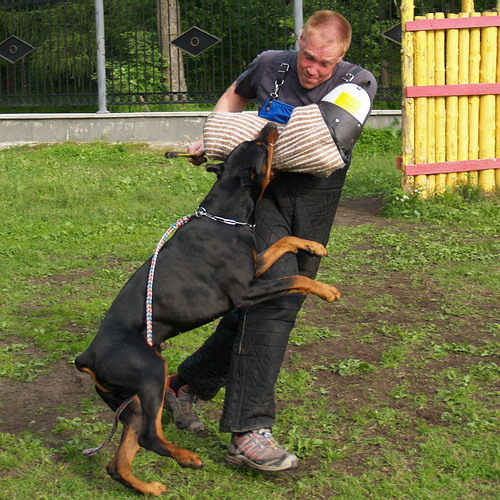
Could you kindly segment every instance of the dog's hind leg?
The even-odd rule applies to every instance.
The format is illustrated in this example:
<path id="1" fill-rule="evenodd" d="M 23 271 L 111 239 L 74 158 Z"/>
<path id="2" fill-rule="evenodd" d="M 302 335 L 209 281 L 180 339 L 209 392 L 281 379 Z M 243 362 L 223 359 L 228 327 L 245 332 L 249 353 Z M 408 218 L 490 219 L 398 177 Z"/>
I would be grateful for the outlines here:
<path id="1" fill-rule="evenodd" d="M 166 440 L 163 434 L 161 418 L 163 413 L 164 397 L 167 385 L 168 369 L 165 361 L 160 355 L 155 355 L 156 360 L 150 359 L 148 366 L 147 377 L 144 377 L 138 389 L 137 393 L 141 402 L 142 414 L 142 424 L 138 439 L 139 445 L 147 449 L 155 452 L 161 455 L 174 458 L 181 466 L 196 469 L 203 467 L 203 462 L 199 456 L 189 451 L 179 447 Z"/>
<path id="2" fill-rule="evenodd" d="M 137 478 L 132 471 L 132 462 L 135 455 L 139 448 L 138 437 L 141 427 L 142 417 L 141 404 L 136 396 L 123 411 L 119 417 L 124 427 L 121 438 L 120 444 L 113 458 L 106 468 L 109 475 L 115 480 L 130 488 L 134 489 L 144 494 L 148 494 L 156 496 L 163 493 L 168 489 L 161 483 L 156 481 L 148 483 Z M 115 411 L 122 402 L 114 394 L 97 389 L 97 391 L 106 403 Z"/>
<path id="3" fill-rule="evenodd" d="M 261 280 L 255 279 L 252 284 L 245 290 L 245 294 L 239 302 L 235 302 L 238 308 L 248 307 L 263 301 L 272 299 L 276 297 L 293 293 L 300 293 L 304 295 L 313 294 L 329 302 L 339 300 L 341 296 L 340 292 L 332 285 L 327 284 L 299 275 L 267 280 Z"/>
<path id="4" fill-rule="evenodd" d="M 144 493 L 158 495 L 165 491 L 165 486 L 157 482 L 145 483 L 132 474 L 132 460 L 140 446 L 164 456 L 172 457 L 182 466 L 197 469 L 203 466 L 201 458 L 189 451 L 173 445 L 164 438 L 161 422 L 164 397 L 167 385 L 168 369 L 165 359 L 142 340 L 135 342 L 131 345 L 109 353 L 106 358 L 106 362 L 99 366 L 99 380 L 102 387 L 120 387 L 119 396 L 116 391 L 103 390 L 96 386 L 97 392 L 114 412 L 128 395 L 136 395 L 122 412 L 120 416 L 124 429 L 119 447 L 107 470 L 111 477 L 125 485 Z"/>

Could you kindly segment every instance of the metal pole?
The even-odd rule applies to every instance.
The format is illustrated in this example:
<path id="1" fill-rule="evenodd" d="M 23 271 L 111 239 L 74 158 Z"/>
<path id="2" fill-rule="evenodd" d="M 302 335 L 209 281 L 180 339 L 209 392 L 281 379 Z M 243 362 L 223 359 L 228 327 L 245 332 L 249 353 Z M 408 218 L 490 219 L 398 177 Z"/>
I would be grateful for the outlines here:
<path id="1" fill-rule="evenodd" d="M 97 55 L 96 59 L 97 67 L 98 97 L 98 109 L 97 113 L 108 113 L 106 102 L 106 80 L 105 57 L 105 40 L 104 15 L 103 0 L 95 0 L 96 22 L 96 33 Z"/>
<path id="2" fill-rule="evenodd" d="M 302 0 L 294 0 L 294 33 L 296 42 L 295 43 L 295 49 L 298 50 L 298 43 L 301 30 L 303 26 L 303 4 Z"/>

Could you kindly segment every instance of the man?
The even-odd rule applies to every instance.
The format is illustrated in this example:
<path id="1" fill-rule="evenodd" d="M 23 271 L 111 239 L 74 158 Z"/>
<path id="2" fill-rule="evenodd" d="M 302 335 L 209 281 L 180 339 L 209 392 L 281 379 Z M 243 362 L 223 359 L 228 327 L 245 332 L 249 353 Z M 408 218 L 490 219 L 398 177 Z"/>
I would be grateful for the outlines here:
<path id="1" fill-rule="evenodd" d="M 290 333 L 303 300 L 300 294 L 292 294 L 239 311 L 232 311 L 222 318 L 216 330 L 203 346 L 179 366 L 178 374 L 171 377 L 166 399 L 178 427 L 198 432 L 204 425 L 191 410 L 194 396 L 209 401 L 224 385 L 227 391 L 220 425 L 221 431 L 233 433 L 225 461 L 265 471 L 283 471 L 298 467 L 298 458 L 281 447 L 272 436 L 271 431 L 275 417 L 274 388 L 284 356 Z M 241 112 L 251 99 L 256 99 L 261 110 L 272 92 L 282 63 L 288 63 L 289 67 L 279 91 L 279 100 L 293 106 L 302 106 L 317 103 L 335 87 L 350 80 L 354 83 L 363 83 L 373 103 L 377 83 L 371 73 L 343 60 L 351 40 L 351 26 L 340 14 L 330 11 L 317 11 L 306 23 L 299 40 L 299 51 L 266 51 L 260 54 L 227 90 L 216 104 L 214 112 Z M 325 179 L 302 173 L 280 173 L 270 184 L 257 206 L 255 234 L 258 252 L 263 250 L 282 237 L 291 235 L 327 244 L 348 166 L 336 171 Z M 314 278 L 319 265 L 319 258 L 301 254 L 286 254 L 262 278 L 299 274 Z M 204 154 L 202 138 L 187 149 L 190 153 Z"/>

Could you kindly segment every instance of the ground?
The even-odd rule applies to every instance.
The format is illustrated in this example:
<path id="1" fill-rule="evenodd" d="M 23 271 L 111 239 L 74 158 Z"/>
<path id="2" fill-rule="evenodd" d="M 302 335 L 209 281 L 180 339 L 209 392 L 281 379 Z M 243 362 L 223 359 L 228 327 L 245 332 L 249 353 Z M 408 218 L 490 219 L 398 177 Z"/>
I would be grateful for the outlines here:
<path id="1" fill-rule="evenodd" d="M 334 359 L 358 359 L 369 364 L 380 362 L 382 352 L 390 340 L 387 336 L 379 336 L 361 344 L 358 337 L 348 332 L 359 332 L 360 325 L 369 325 L 371 321 L 385 314 L 385 319 L 395 324 L 404 324 L 408 317 L 403 305 L 408 304 L 422 310 L 436 307 L 435 290 L 429 289 L 423 294 L 422 289 L 411 287 L 411 276 L 401 273 L 393 272 L 391 277 L 371 286 L 342 283 L 337 285 L 348 297 L 347 305 L 340 304 L 333 315 L 328 309 L 329 305 L 315 301 L 306 301 L 305 318 L 314 317 L 315 324 L 328 327 L 334 324 L 336 330 L 347 334 L 300 345 L 289 345 L 285 364 L 290 370 L 310 367 L 310 360 L 316 360 L 316 364 L 328 363 L 334 353 Z M 61 414 L 70 419 L 80 415 L 81 401 L 94 393 L 89 376 L 78 372 L 69 360 L 56 362 L 51 373 L 44 374 L 29 383 L 0 379 L 0 399 L 3 403 L 1 409 L 0 432 L 17 433 L 28 430 L 51 441 L 60 439 L 51 432 Z M 395 381 L 410 385 L 413 392 L 430 395 L 436 392 L 429 380 L 434 367 L 442 369 L 445 361 L 447 367 L 462 366 L 469 361 L 477 362 L 479 357 L 449 354 L 444 361 L 441 357 L 429 362 L 424 370 L 407 366 L 404 370 L 388 372 L 388 376 L 366 377 L 343 377 L 331 370 L 319 369 L 315 372 L 315 385 L 322 395 L 330 400 L 332 412 L 338 412 L 341 406 L 343 410 L 354 411 L 373 398 L 389 400 L 388 393 L 395 388 Z M 341 203 L 336 218 L 336 225 L 372 224 L 386 226 L 395 222 L 377 216 L 382 206 L 381 199 L 348 200 Z M 356 296 L 374 292 L 381 296 L 396 296 L 403 307 L 384 311 L 364 311 L 356 315 Z M 432 424 L 442 422 L 443 409 L 438 403 L 411 407 L 412 418 L 421 419 Z M 335 467 L 353 470 L 358 466 L 363 456 L 371 454 L 369 445 L 358 454 L 337 462 Z M 457 343 L 471 340 L 467 338 L 468 325 L 466 321 L 450 340 Z M 391 398 L 390 405 L 397 410 L 399 405 L 405 405 L 404 399 Z M 112 421 L 112 414 L 103 408 L 102 414 L 104 421 Z M 404 441 L 404 435 L 396 438 Z M 342 439 L 334 435 L 332 439 Z"/>

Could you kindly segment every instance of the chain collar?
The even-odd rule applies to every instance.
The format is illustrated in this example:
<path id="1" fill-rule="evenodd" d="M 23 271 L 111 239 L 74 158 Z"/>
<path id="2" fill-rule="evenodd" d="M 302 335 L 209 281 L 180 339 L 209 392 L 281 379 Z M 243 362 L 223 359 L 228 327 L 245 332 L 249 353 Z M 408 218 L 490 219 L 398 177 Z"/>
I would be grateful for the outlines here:
<path id="1" fill-rule="evenodd" d="M 215 221 L 223 223 L 229 225 L 235 225 L 246 226 L 254 230 L 255 224 L 251 224 L 246 222 L 235 221 L 235 220 L 222 217 L 209 214 L 204 207 L 200 206 L 193 215 L 196 217 L 201 217 L 203 216 Z"/>

